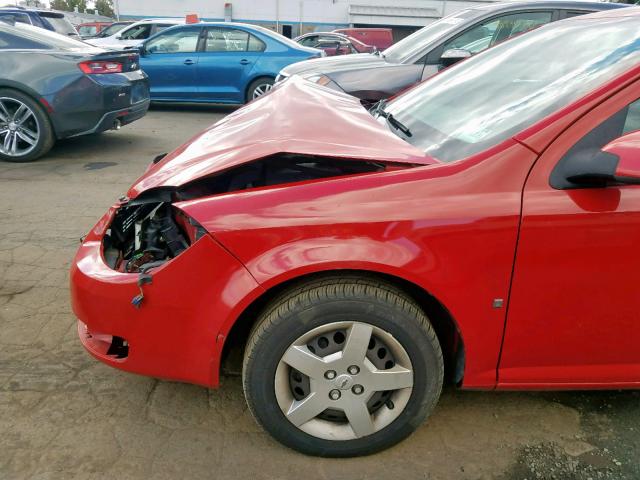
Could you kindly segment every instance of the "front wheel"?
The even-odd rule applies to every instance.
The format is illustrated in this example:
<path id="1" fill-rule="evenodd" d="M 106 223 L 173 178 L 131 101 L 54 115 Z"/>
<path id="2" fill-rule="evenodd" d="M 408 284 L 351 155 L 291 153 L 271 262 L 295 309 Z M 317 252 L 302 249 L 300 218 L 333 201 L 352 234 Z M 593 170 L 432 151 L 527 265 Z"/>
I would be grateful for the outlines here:
<path id="1" fill-rule="evenodd" d="M 368 279 L 346 277 L 320 280 L 295 289 L 282 296 L 266 309 L 252 333 L 245 352 L 243 381 L 246 399 L 255 418 L 269 433 L 283 444 L 307 454 L 333 457 L 365 455 L 387 448 L 408 436 L 426 418 L 437 402 L 442 387 L 443 365 L 441 349 L 428 319 L 412 300 L 394 287 Z"/>
<path id="2" fill-rule="evenodd" d="M 247 91 L 247 102 L 262 96 L 269 92 L 273 88 L 274 82 L 274 78 L 263 77 L 265 78 L 260 78 L 251 83 Z"/>
<path id="3" fill-rule="evenodd" d="M 30 97 L 20 92 L 9 89 L 0 89 L 0 160 L 15 162 L 27 162 L 35 160 L 48 152 L 54 144 L 55 139 L 51 124 L 42 107 Z"/>

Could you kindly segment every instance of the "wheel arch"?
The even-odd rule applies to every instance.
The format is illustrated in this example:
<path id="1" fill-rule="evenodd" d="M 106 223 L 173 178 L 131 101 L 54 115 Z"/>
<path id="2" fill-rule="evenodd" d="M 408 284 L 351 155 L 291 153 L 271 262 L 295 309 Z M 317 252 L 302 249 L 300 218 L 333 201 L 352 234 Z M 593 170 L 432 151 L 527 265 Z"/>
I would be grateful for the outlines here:
<path id="1" fill-rule="evenodd" d="M 355 269 L 342 269 L 340 270 L 326 270 L 303 274 L 283 281 L 273 285 L 256 298 L 240 313 L 227 333 L 221 350 L 220 365 L 220 373 L 225 370 L 237 373 L 233 365 L 240 364 L 251 330 L 256 323 L 260 313 L 269 303 L 285 291 L 305 283 L 317 280 L 321 278 L 349 275 L 375 279 L 379 281 L 383 281 L 399 289 L 415 301 L 423 310 L 429 319 L 435 331 L 443 351 L 445 367 L 445 378 L 456 385 L 460 385 L 464 376 L 465 356 L 465 347 L 461 331 L 453 316 L 444 304 L 418 284 L 399 276 L 375 271 Z"/>
<path id="2" fill-rule="evenodd" d="M 6 79 L 0 79 L 0 89 L 11 89 L 29 97 L 42 108 L 52 127 L 55 137 L 58 138 L 56 124 L 51 114 L 49 103 L 43 104 L 44 97 L 36 91 L 25 84 Z"/>
<path id="3" fill-rule="evenodd" d="M 249 90 L 253 83 L 261 79 L 269 79 L 274 81 L 275 83 L 275 76 L 265 73 L 260 73 L 253 75 L 247 82 L 247 83 L 244 94 L 245 101 L 248 103 L 252 99 L 249 99 Z"/>

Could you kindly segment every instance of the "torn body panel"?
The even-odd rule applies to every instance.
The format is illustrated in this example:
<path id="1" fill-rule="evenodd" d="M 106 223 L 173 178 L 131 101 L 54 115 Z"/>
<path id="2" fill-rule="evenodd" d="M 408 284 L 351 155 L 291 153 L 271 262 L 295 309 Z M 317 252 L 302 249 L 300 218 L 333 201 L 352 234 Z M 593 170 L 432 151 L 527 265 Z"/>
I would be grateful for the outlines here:
<path id="1" fill-rule="evenodd" d="M 134 198 L 146 190 L 163 187 L 177 187 L 207 176 L 278 154 L 289 154 L 413 165 L 427 165 L 438 161 L 401 139 L 372 117 L 356 98 L 338 93 L 298 78 L 293 78 L 271 92 L 265 99 L 259 98 L 243 108 L 229 115 L 153 165 L 134 184 L 128 192 L 129 198 Z"/>

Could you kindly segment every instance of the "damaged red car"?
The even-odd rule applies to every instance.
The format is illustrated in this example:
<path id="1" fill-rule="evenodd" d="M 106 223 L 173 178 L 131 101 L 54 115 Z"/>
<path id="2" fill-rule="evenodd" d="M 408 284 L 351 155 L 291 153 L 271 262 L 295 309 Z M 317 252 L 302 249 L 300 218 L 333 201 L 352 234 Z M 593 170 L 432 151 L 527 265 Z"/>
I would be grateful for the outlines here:
<path id="1" fill-rule="evenodd" d="M 243 348 L 243 383 L 248 406 L 258 422 L 280 442 L 310 455 L 353 456 L 382 450 L 409 435 L 432 412 L 445 380 L 465 389 L 580 389 L 640 387 L 640 301 L 635 280 L 640 269 L 640 19 L 634 9 L 623 9 L 550 24 L 467 60 L 369 112 L 356 99 L 295 77 L 226 118 L 154 164 L 86 235 L 71 268 L 71 292 L 80 338 L 87 351 L 103 362 L 129 372 L 217 387 L 229 354 Z"/>

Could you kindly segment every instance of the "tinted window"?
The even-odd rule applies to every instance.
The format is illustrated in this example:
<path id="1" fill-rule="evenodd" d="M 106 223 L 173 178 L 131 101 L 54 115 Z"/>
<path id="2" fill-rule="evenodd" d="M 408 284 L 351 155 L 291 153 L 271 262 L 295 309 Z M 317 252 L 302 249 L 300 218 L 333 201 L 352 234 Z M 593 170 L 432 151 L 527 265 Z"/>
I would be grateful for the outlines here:
<path id="1" fill-rule="evenodd" d="M 148 42 L 145 49 L 151 53 L 165 54 L 168 53 L 192 53 L 197 51 L 198 40 L 201 29 L 175 30 L 161 34 Z"/>
<path id="2" fill-rule="evenodd" d="M 635 101 L 607 119 L 584 136 L 572 147 L 567 152 L 559 161 L 551 176 L 551 185 L 556 188 L 574 188 L 580 186 L 568 181 L 563 171 L 563 165 L 569 160 L 589 160 L 606 145 L 612 141 L 630 132 L 640 130 L 640 100 Z"/>
<path id="3" fill-rule="evenodd" d="M 121 34 L 121 38 L 127 40 L 138 40 L 145 39 L 149 37 L 151 32 L 151 24 L 141 24 L 143 25 L 138 25 L 130 28 L 126 30 Z"/>
<path id="4" fill-rule="evenodd" d="M 312 47 L 317 44 L 318 39 L 318 35 L 316 35 L 312 36 L 306 37 L 299 42 L 302 46 Z"/>
<path id="5" fill-rule="evenodd" d="M 45 49 L 49 47 L 41 43 L 35 42 L 28 39 L 17 36 L 0 30 L 0 49 Z"/>
<path id="6" fill-rule="evenodd" d="M 635 18 L 616 17 L 595 20 L 581 19 L 554 23 L 495 47 L 439 74 L 391 102 L 387 110 L 414 133 L 406 140 L 441 161 L 454 161 L 482 151 L 503 141 L 547 116 L 566 106 L 636 65 L 640 62 L 640 32 Z"/>
<path id="7" fill-rule="evenodd" d="M 242 30 L 222 28 L 208 28 L 205 44 L 205 52 L 228 52 L 263 51 L 265 47 L 264 43 L 247 32 Z"/>
<path id="8" fill-rule="evenodd" d="M 444 51 L 451 49 L 463 49 L 475 54 L 511 37 L 550 22 L 552 17 L 552 12 L 523 12 L 506 15 L 483 22 L 444 44 Z"/>

